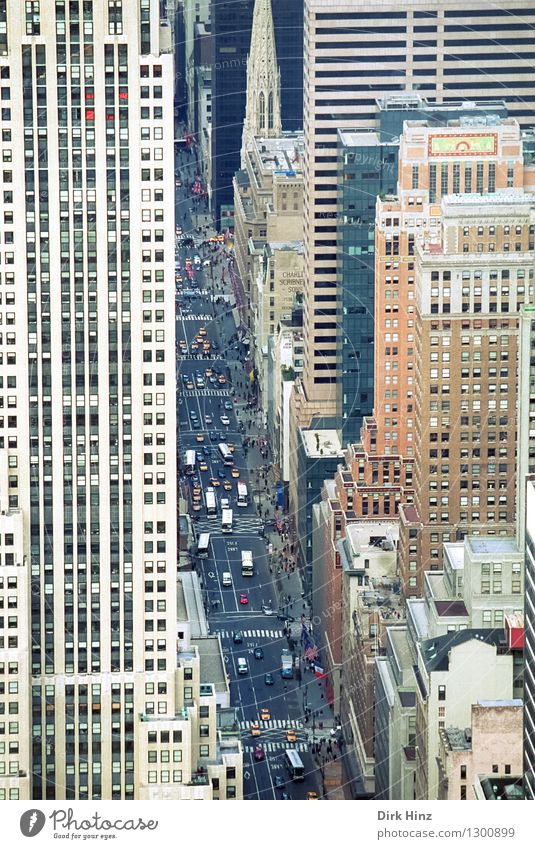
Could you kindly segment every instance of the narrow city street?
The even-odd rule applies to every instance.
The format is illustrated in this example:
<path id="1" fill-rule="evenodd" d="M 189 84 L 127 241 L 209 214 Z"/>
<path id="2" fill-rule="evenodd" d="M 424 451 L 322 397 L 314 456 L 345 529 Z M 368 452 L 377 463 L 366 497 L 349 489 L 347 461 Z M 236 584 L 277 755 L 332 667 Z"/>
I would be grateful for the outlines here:
<path id="1" fill-rule="evenodd" d="M 178 232 L 176 258 L 177 411 L 181 462 L 189 449 L 195 451 L 195 474 L 181 474 L 180 487 L 192 513 L 197 539 L 209 532 L 208 558 L 192 558 L 202 580 L 203 597 L 212 633 L 221 635 L 233 704 L 237 709 L 244 752 L 244 797 L 249 799 L 304 798 L 312 791 L 321 796 L 321 775 L 312 752 L 321 746 L 333 750 L 328 736 L 332 725 L 321 682 L 307 667 L 298 638 L 302 615 L 305 621 L 309 609 L 302 596 L 299 574 L 293 570 L 290 543 L 281 530 L 277 530 L 276 489 L 271 474 L 262 414 L 255 409 L 253 391 L 244 367 L 248 348 L 241 343 L 233 312 L 222 296 L 231 296 L 227 252 L 221 244 L 207 241 L 213 230 L 200 234 L 192 230 L 189 190 L 195 169 L 191 155 L 182 151 L 177 156 L 176 208 Z M 290 781 L 285 766 L 285 749 L 296 749 L 304 765 L 305 781 Z M 281 653 L 289 648 L 288 629 L 293 620 L 293 678 L 281 677 Z M 234 511 L 232 533 L 222 532 L 222 505 Z M 242 551 L 252 554 L 253 576 L 242 576 Z M 238 505 L 237 480 L 247 487 L 247 506 Z M 219 445 L 224 442 L 232 452 L 231 468 L 223 462 Z M 207 510 L 207 492 L 215 493 L 215 513 Z M 239 675 L 238 666 L 242 658 L 247 661 L 248 673 Z"/>

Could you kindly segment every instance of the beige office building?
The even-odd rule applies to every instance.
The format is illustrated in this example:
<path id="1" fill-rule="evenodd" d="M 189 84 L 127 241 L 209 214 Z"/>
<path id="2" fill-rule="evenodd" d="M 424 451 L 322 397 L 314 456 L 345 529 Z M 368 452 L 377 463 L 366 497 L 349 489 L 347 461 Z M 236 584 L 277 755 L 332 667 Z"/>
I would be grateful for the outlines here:
<path id="1" fill-rule="evenodd" d="M 304 231 L 305 269 L 304 335 L 308 343 L 303 382 L 303 398 L 297 398 L 296 418 L 302 425 L 307 416 L 336 414 L 336 389 L 340 316 L 338 312 L 337 289 L 344 281 L 339 279 L 337 244 L 337 180 L 336 135 L 338 128 L 374 128 L 377 98 L 417 89 L 436 98 L 436 103 L 461 102 L 471 98 L 507 99 L 510 115 L 526 126 L 531 123 L 535 84 L 531 70 L 535 31 L 524 27 L 524 22 L 535 17 L 535 9 L 519 0 L 508 5 L 508 14 L 479 0 L 468 9 L 460 0 L 411 0 L 401 3 L 346 3 L 335 0 L 305 0 L 304 116 L 305 124 L 305 174 Z"/>
<path id="2" fill-rule="evenodd" d="M 177 656 L 177 540 L 174 255 L 173 55 L 167 26 L 161 26 L 159 0 L 33 3 L 1 0 L 0 39 L 2 190 L 0 196 L 0 373 L 3 408 L 0 423 L 1 560 L 0 593 L 4 606 L 0 643 L 1 795 L 8 799 L 138 799 L 150 792 L 150 798 L 178 798 L 179 788 L 218 757 L 213 702 L 196 688 L 195 657 Z M 165 755 L 153 762 L 152 746 L 165 747 Z M 200 731 L 206 709 L 209 732 Z"/>

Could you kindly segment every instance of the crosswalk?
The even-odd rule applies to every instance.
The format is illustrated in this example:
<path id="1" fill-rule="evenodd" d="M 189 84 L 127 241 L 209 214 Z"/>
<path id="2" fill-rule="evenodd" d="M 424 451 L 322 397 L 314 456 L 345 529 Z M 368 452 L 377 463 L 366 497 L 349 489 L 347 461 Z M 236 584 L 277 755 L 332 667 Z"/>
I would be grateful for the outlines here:
<path id="1" fill-rule="evenodd" d="M 266 753 L 272 753 L 284 750 L 289 746 L 283 742 L 271 742 L 267 743 L 261 742 L 260 744 Z M 300 752 L 308 752 L 308 744 L 304 743 L 291 744 L 292 748 Z M 255 746 L 244 746 L 243 749 L 246 754 L 254 754 Z"/>
<path id="2" fill-rule="evenodd" d="M 234 512 L 233 525 L 233 534 L 257 534 L 263 526 L 262 520 L 254 516 L 237 516 Z M 196 524 L 196 528 L 197 534 L 204 533 L 212 533 L 217 532 L 218 528 L 214 520 L 205 517 L 200 519 Z M 228 540 L 232 539 L 232 535 L 227 535 Z M 222 495 L 227 494 L 223 491 Z"/>
<path id="3" fill-rule="evenodd" d="M 286 729 L 302 730 L 304 727 L 303 723 L 299 721 L 288 719 L 274 719 L 266 721 L 261 721 L 260 726 L 263 731 L 270 730 L 288 730 Z M 249 732 L 251 724 L 248 720 L 240 721 L 240 730 Z"/>
<path id="4" fill-rule="evenodd" d="M 183 388 L 182 393 L 184 397 L 201 397 L 205 396 L 220 397 L 224 396 L 229 397 L 229 393 L 228 390 L 220 389 L 210 389 L 212 388 L 200 389 L 189 390 Z"/>
<path id="5" fill-rule="evenodd" d="M 181 316 L 182 320 L 185 321 L 211 322 L 215 319 L 213 315 L 205 314 L 187 314 Z M 206 294 L 206 290 L 202 290 L 202 294 Z"/>
<path id="6" fill-rule="evenodd" d="M 274 640 L 277 639 L 281 639 L 283 635 L 281 630 L 251 629 L 253 630 L 247 630 L 241 631 L 244 639 L 248 639 L 253 638 L 257 639 L 262 638 Z M 212 632 L 219 635 L 224 639 L 231 639 L 235 631 L 224 629 L 216 629 Z"/>

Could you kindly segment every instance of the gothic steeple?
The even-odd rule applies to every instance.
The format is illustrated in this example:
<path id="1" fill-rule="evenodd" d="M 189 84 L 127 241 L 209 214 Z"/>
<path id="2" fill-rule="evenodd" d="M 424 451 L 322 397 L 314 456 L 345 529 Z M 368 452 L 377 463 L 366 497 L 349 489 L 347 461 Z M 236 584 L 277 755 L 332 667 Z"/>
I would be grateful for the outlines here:
<path id="1" fill-rule="evenodd" d="M 250 49 L 247 62 L 247 81 L 246 112 L 242 137 L 241 163 L 244 168 L 246 151 L 251 148 L 252 139 L 256 136 L 271 138 L 280 136 L 282 132 L 280 102 L 280 72 L 277 62 L 271 0 L 255 0 Z"/>

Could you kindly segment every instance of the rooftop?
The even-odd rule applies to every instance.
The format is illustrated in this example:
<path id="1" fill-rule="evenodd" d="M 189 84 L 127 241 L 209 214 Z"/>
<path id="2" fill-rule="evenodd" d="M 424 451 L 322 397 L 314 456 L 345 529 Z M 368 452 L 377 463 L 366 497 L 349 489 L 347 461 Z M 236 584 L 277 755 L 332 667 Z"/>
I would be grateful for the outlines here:
<path id="1" fill-rule="evenodd" d="M 395 656 L 399 669 L 409 669 L 413 664 L 412 656 L 408 641 L 407 628 L 388 628 L 387 636 L 387 640 L 390 644 L 392 652 Z"/>
<path id="2" fill-rule="evenodd" d="M 187 621 L 188 617 L 185 596 L 183 584 L 180 576 L 176 583 L 177 609 L 177 621 Z"/>
<path id="3" fill-rule="evenodd" d="M 469 615 L 465 605 L 464 601 L 457 599 L 444 601 L 434 601 L 435 608 L 439 617 L 465 617 Z"/>
<path id="4" fill-rule="evenodd" d="M 415 691 L 407 690 L 398 690 L 399 695 L 400 703 L 402 707 L 414 707 L 416 703 L 416 695 Z"/>
<path id="5" fill-rule="evenodd" d="M 442 203 L 444 207 L 460 205 L 474 206 L 476 208 L 481 205 L 489 207 L 507 205 L 509 204 L 531 206 L 535 199 L 533 194 L 529 194 L 514 188 L 499 190 L 493 193 L 487 194 L 470 193 L 466 194 L 455 194 L 447 195 L 442 198 Z"/>
<path id="6" fill-rule="evenodd" d="M 198 648 L 200 659 L 200 678 L 201 682 L 212 683 L 217 691 L 226 690 L 228 686 L 225 668 L 222 655 L 220 642 L 218 636 L 210 636 L 197 639 L 191 643 Z"/>
<path id="7" fill-rule="evenodd" d="M 522 708 L 524 703 L 522 699 L 501 699 L 499 700 L 478 700 L 477 705 L 488 708 L 500 708 L 505 707 L 509 708 L 511 707 Z"/>
<path id="8" fill-rule="evenodd" d="M 303 255 L 304 251 L 303 240 L 287 240 L 285 241 L 271 241 L 267 243 L 272 252 L 280 250 L 293 251 Z"/>
<path id="9" fill-rule="evenodd" d="M 423 599 L 407 598 L 407 619 L 411 618 L 413 622 L 417 640 L 425 640 L 428 635 L 428 620 L 425 600 Z"/>
<path id="10" fill-rule="evenodd" d="M 199 579 L 196 572 L 191 571 L 181 573 L 177 580 L 177 594 L 178 592 L 178 584 L 181 583 L 186 613 L 184 621 L 189 621 L 191 632 L 191 636 L 195 638 L 208 636 L 208 629 L 199 583 Z"/>
<path id="11" fill-rule="evenodd" d="M 337 498 L 336 484 L 334 479 L 326 479 L 324 482 L 324 486 L 326 494 L 328 499 L 333 500 Z"/>
<path id="12" fill-rule="evenodd" d="M 286 176 L 302 178 L 304 149 L 304 137 L 302 133 L 294 133 L 275 138 L 255 137 L 255 143 L 256 155 L 260 160 L 265 171 L 270 171 L 274 174 L 279 173 Z"/>
<path id="13" fill-rule="evenodd" d="M 354 147 L 377 146 L 382 144 L 379 133 L 375 130 L 371 128 L 369 130 L 363 129 L 338 129 L 338 135 L 341 145 L 347 147 Z"/>
<path id="14" fill-rule="evenodd" d="M 464 570 L 464 542 L 459 542 L 457 543 L 444 543 L 444 550 L 445 558 L 453 570 Z"/>
<path id="15" fill-rule="evenodd" d="M 301 430 L 302 437 L 308 457 L 312 458 L 331 457 L 338 456 L 343 458 L 343 452 L 338 431 L 331 429 L 302 429 Z"/>
<path id="16" fill-rule="evenodd" d="M 471 733 L 471 729 L 462 729 L 454 727 L 450 727 L 442 730 L 444 742 L 452 751 L 470 751 L 472 747 L 471 741 L 472 737 Z"/>
<path id="17" fill-rule="evenodd" d="M 518 554 L 519 552 L 515 538 L 511 537 L 480 537 L 468 536 L 465 542 L 474 555 L 484 555 L 489 554 L 493 555 L 504 554 Z"/>

